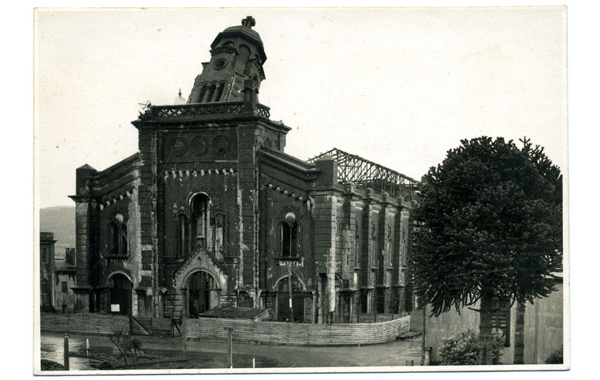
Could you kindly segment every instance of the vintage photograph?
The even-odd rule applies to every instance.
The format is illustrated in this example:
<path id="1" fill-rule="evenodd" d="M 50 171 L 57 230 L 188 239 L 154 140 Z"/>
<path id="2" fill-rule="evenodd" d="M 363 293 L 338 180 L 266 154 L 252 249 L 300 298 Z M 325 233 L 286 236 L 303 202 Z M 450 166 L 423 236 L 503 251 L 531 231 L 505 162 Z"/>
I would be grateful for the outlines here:
<path id="1" fill-rule="evenodd" d="M 34 12 L 34 151 L 35 155 L 34 368 L 35 375 L 390 372 L 569 370 L 570 366 L 567 108 L 567 8 L 563 6 L 526 7 L 286 8 L 37 8 Z"/>

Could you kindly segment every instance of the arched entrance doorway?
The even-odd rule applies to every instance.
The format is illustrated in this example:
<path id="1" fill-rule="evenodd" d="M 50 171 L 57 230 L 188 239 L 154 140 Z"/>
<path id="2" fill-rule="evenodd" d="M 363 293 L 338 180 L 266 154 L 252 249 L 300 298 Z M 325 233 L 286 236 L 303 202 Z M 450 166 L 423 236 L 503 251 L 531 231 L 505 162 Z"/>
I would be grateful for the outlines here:
<path id="1" fill-rule="evenodd" d="M 118 313 L 124 315 L 131 315 L 132 301 L 132 291 L 133 285 L 127 276 L 117 273 L 112 275 L 108 281 L 108 286 L 110 289 L 109 306 L 108 310 L 115 313 L 118 308 Z"/>
<path id="2" fill-rule="evenodd" d="M 219 302 L 219 289 L 213 276 L 204 271 L 199 271 L 192 274 L 187 281 L 187 301 L 188 308 L 187 313 L 189 317 L 197 318 L 202 313 L 214 307 L 218 306 Z"/>
<path id="3" fill-rule="evenodd" d="M 276 285 L 277 299 L 277 321 L 304 322 L 304 286 L 297 276 L 292 274 L 291 277 L 292 278 L 291 293 L 289 285 L 289 276 L 281 278 Z"/>

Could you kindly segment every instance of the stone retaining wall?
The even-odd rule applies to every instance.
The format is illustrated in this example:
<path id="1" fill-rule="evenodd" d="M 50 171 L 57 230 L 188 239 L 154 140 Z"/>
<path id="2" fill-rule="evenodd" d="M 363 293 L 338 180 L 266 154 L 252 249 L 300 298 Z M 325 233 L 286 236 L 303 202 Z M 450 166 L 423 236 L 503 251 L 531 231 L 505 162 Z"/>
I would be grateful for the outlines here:
<path id="1" fill-rule="evenodd" d="M 182 333 L 184 342 L 188 340 L 210 340 L 223 341 L 228 339 L 227 327 L 233 328 L 233 340 L 237 342 L 285 345 L 313 345 L 317 346 L 340 345 L 358 345 L 383 343 L 396 340 L 398 336 L 410 332 L 410 316 L 402 318 L 380 323 L 336 324 L 308 324 L 277 322 L 257 322 L 241 320 L 205 318 L 184 320 Z"/>
<path id="2" fill-rule="evenodd" d="M 183 319 L 182 333 L 184 342 L 188 340 L 207 340 L 224 341 L 228 338 L 226 327 L 233 327 L 233 340 L 237 342 L 256 343 L 282 345 L 313 345 L 317 346 L 338 345 L 358 345 L 383 343 L 393 341 L 400 335 L 408 333 L 410 329 L 410 316 L 378 323 L 340 324 L 310 324 L 275 322 L 258 322 L 239 320 L 207 318 L 195 319 Z M 118 316 L 98 314 L 61 314 L 41 313 L 41 331 L 45 332 L 111 335 L 113 330 L 122 328 L 129 332 L 129 320 L 127 316 Z"/>
<path id="3" fill-rule="evenodd" d="M 44 332 L 67 333 L 86 334 L 108 335 L 112 334 L 114 330 L 125 329 L 123 330 L 129 332 L 129 316 L 97 314 L 62 314 L 42 313 L 40 317 L 41 331 Z"/>

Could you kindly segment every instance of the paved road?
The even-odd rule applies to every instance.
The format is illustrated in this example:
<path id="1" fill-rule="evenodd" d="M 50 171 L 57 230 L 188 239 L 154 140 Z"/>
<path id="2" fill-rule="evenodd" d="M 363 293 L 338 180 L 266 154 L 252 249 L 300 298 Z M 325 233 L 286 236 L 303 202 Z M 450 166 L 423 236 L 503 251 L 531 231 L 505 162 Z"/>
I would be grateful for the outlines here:
<path id="1" fill-rule="evenodd" d="M 279 346 L 233 343 L 235 368 L 237 358 L 240 366 L 245 367 L 251 367 L 251 357 L 256 357 L 258 362 L 268 363 L 270 367 L 290 368 L 323 367 L 339 367 L 404 366 L 411 361 L 418 366 L 420 359 L 421 338 L 417 338 L 383 344 L 363 346 L 323 347 L 289 346 Z M 59 334 L 43 333 L 41 337 L 41 357 L 62 363 L 62 348 L 63 336 Z M 143 350 L 163 350 L 172 352 L 183 351 L 184 347 L 180 338 L 162 338 L 141 336 Z M 226 356 L 228 351 L 228 343 L 211 341 L 192 341 L 186 343 L 187 356 L 196 352 Z M 105 351 L 112 348 L 112 344 L 106 336 L 87 336 L 75 335 L 70 337 L 70 343 L 71 351 L 77 351 L 82 349 L 86 338 L 89 339 L 92 352 L 100 348 Z"/>

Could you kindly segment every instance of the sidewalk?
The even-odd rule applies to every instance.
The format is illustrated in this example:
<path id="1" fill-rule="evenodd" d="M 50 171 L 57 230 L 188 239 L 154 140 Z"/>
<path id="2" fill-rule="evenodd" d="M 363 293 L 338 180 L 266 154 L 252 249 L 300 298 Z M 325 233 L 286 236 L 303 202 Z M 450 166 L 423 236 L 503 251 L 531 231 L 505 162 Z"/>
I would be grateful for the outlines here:
<path id="1" fill-rule="evenodd" d="M 251 367 L 252 358 L 256 358 L 257 367 L 300 368 L 331 367 L 343 367 L 404 366 L 413 361 L 415 365 L 419 365 L 420 360 L 421 338 L 417 338 L 383 344 L 364 346 L 319 347 L 301 346 L 281 346 L 233 343 L 234 367 Z M 228 342 L 206 341 L 189 341 L 184 348 L 180 337 L 172 338 L 164 338 L 148 336 L 136 336 L 142 343 L 142 350 L 149 353 L 154 352 L 160 352 L 173 358 L 189 358 L 195 352 L 202 353 L 210 357 L 217 357 L 224 356 L 222 362 L 226 362 L 229 347 Z M 84 346 L 85 338 L 89 339 L 91 349 L 104 351 L 111 350 L 113 346 L 107 336 L 92 336 L 70 335 L 70 346 L 72 351 L 80 351 Z M 45 333 L 41 336 L 42 350 L 51 350 L 62 342 L 63 334 Z"/>

